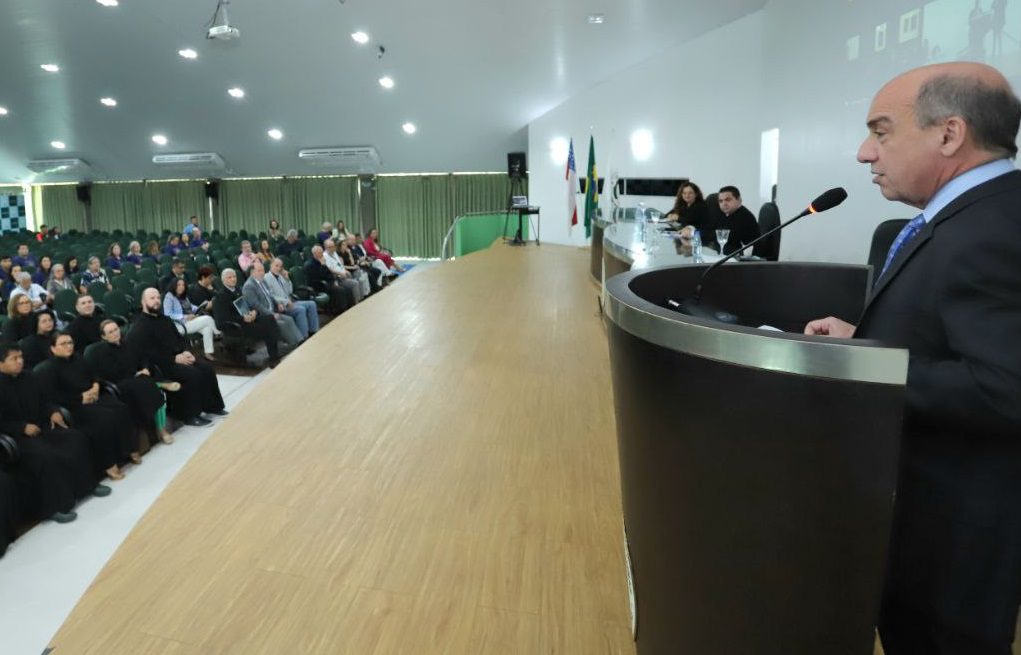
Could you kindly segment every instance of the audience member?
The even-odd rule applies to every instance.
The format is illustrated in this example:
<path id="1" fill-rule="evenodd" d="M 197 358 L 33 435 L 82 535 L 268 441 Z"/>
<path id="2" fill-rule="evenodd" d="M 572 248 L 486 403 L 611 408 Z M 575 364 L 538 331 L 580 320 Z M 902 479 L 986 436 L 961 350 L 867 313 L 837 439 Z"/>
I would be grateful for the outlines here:
<path id="1" fill-rule="evenodd" d="M 237 287 L 237 272 L 228 268 L 221 271 L 221 282 L 224 289 L 215 297 L 213 309 L 216 325 L 221 331 L 225 331 L 230 323 L 239 325 L 245 337 L 254 340 L 260 340 L 265 343 L 271 363 L 278 361 L 280 356 L 278 343 L 281 337 L 279 327 L 272 317 L 260 316 L 256 310 L 251 308 L 243 315 L 234 303 L 242 297 L 241 289 Z"/>
<path id="2" fill-rule="evenodd" d="M 263 262 L 265 266 L 269 266 L 274 257 L 269 239 L 261 239 L 259 247 L 259 252 L 255 254 Z"/>
<path id="3" fill-rule="evenodd" d="M 286 240 L 276 246 L 275 251 L 278 256 L 289 256 L 294 253 L 300 253 L 303 247 L 298 238 L 297 230 L 292 229 L 287 232 Z"/>
<path id="4" fill-rule="evenodd" d="M 34 314 L 34 320 L 35 326 L 34 333 L 23 338 L 20 342 L 23 358 L 27 367 L 32 368 L 49 357 L 50 351 L 51 336 L 55 328 L 55 320 L 53 314 L 47 310 Z"/>
<path id="5" fill-rule="evenodd" d="M 332 224 L 329 222 L 324 222 L 321 227 L 321 230 L 317 234 L 317 240 L 320 245 L 324 245 L 324 242 L 328 239 L 332 237 Z"/>
<path id="6" fill-rule="evenodd" d="M 20 244 L 17 248 L 17 253 L 12 261 L 12 265 L 17 265 L 23 268 L 28 267 L 38 267 L 38 261 L 36 257 L 30 254 L 28 244 Z"/>
<path id="7" fill-rule="evenodd" d="M 405 269 L 395 262 L 390 251 L 386 249 L 379 243 L 378 228 L 374 228 L 370 229 L 364 243 L 364 245 L 367 255 L 371 258 L 381 260 L 386 266 L 391 274 L 403 273 Z"/>
<path id="8" fill-rule="evenodd" d="M 350 278 L 358 283 L 360 292 L 360 299 L 367 297 L 373 290 L 369 275 L 359 267 L 345 239 L 337 242 L 336 251 L 340 262 Z"/>
<path id="9" fill-rule="evenodd" d="M 96 306 L 94 299 L 87 294 L 78 297 L 75 304 L 76 316 L 69 324 L 66 331 L 74 339 L 76 351 L 80 353 L 88 346 L 100 340 L 100 328 L 101 318 L 95 315 Z"/>
<path id="10" fill-rule="evenodd" d="M 4 340 L 9 343 L 16 343 L 35 332 L 35 323 L 31 299 L 24 295 L 11 297 L 8 303 L 8 319 L 3 326 Z"/>
<path id="11" fill-rule="evenodd" d="M 190 235 L 184 234 L 180 236 L 179 246 L 179 250 L 178 255 L 182 252 L 187 252 L 190 248 Z"/>
<path id="12" fill-rule="evenodd" d="M 58 263 L 53 266 L 49 280 L 47 282 L 46 289 L 48 298 L 51 302 L 60 291 L 67 290 L 76 291 L 73 283 L 67 275 L 64 265 Z"/>
<path id="13" fill-rule="evenodd" d="M 163 294 L 169 289 L 172 283 L 179 279 L 185 279 L 185 264 L 182 259 L 176 258 L 171 263 L 170 271 L 159 280 L 159 289 Z"/>
<path id="14" fill-rule="evenodd" d="M 128 247 L 128 253 L 124 256 L 124 260 L 130 263 L 136 267 L 136 269 L 140 267 L 144 258 L 141 248 L 140 242 L 136 241 L 131 241 Z"/>
<path id="15" fill-rule="evenodd" d="M 192 250 L 201 250 L 206 253 L 209 249 L 209 243 L 203 237 L 202 231 L 197 226 L 192 232 L 190 236 L 189 247 Z"/>
<path id="16" fill-rule="evenodd" d="M 0 281 L 9 281 L 11 268 L 13 264 L 11 255 L 4 254 L 0 256 Z"/>
<path id="17" fill-rule="evenodd" d="M 84 294 L 88 293 L 89 286 L 95 283 L 103 283 L 106 287 L 107 291 L 112 290 L 112 286 L 105 272 L 101 267 L 101 263 L 98 257 L 93 256 L 88 259 L 88 267 L 82 274 L 80 282 L 80 293 Z"/>
<path id="18" fill-rule="evenodd" d="M 242 286 L 242 296 L 249 307 L 257 312 L 260 317 L 267 316 L 273 319 L 277 324 L 282 341 L 289 346 L 295 346 L 301 341 L 302 336 L 293 318 L 283 311 L 283 307 L 275 302 L 265 283 L 265 270 L 261 261 L 256 260 L 250 267 L 250 276 Z"/>
<path id="19" fill-rule="evenodd" d="M 32 275 L 32 281 L 41 286 L 45 287 L 52 271 L 52 258 L 48 255 L 44 255 L 39 258 L 39 266 L 36 271 Z"/>
<path id="20" fill-rule="evenodd" d="M 214 361 L 214 338 L 216 331 L 215 323 L 212 317 L 208 315 L 200 315 L 200 309 L 190 302 L 187 295 L 187 282 L 182 278 L 175 278 L 166 289 L 163 304 L 164 314 L 171 318 L 182 334 L 200 334 L 202 338 L 204 355 L 207 360 Z"/>
<path id="21" fill-rule="evenodd" d="M 281 230 L 279 222 L 275 218 L 270 220 L 268 228 L 267 238 L 274 244 L 278 243 L 284 239 L 284 236 Z"/>
<path id="22" fill-rule="evenodd" d="M 152 240 L 147 243 L 144 258 L 152 261 L 158 263 L 162 254 L 158 241 Z"/>
<path id="23" fill-rule="evenodd" d="M 347 238 L 346 244 L 348 253 L 355 263 L 368 278 L 372 292 L 379 291 L 386 279 L 386 273 L 378 267 L 373 266 L 371 261 L 367 256 L 364 250 L 357 242 L 361 235 L 353 234 Z M 380 263 L 380 266 L 385 270 L 385 264 Z"/>
<path id="24" fill-rule="evenodd" d="M 172 257 L 176 257 L 179 253 L 181 249 L 181 240 L 179 235 L 173 234 L 168 237 L 167 242 L 161 253 L 163 253 Z"/>
<path id="25" fill-rule="evenodd" d="M 64 265 L 65 267 L 65 274 L 69 277 L 81 273 L 81 271 L 78 259 L 76 256 L 70 256 L 66 261 Z"/>
<path id="26" fill-rule="evenodd" d="M 47 298 L 47 293 L 43 287 L 33 282 L 31 274 L 24 272 L 20 272 L 15 277 L 16 285 L 11 291 L 10 298 L 14 298 L 23 295 L 29 297 L 33 311 L 39 311 L 45 307 Z"/>
<path id="27" fill-rule="evenodd" d="M 147 436 L 151 444 L 158 439 L 166 443 L 173 443 L 173 438 L 165 428 L 165 421 L 159 426 L 157 419 L 166 401 L 145 360 L 136 350 L 122 345 L 120 328 L 115 321 L 108 319 L 101 322 L 102 340 L 94 347 L 99 353 L 91 367 L 93 375 L 101 380 L 113 383 L 117 386 L 121 399 L 130 410 L 136 428 Z M 169 389 L 179 390 L 179 383 L 170 383 Z"/>
<path id="28" fill-rule="evenodd" d="M 709 235 L 713 241 L 716 241 L 715 230 L 722 229 L 729 229 L 730 233 L 722 254 L 728 254 L 741 249 L 760 235 L 760 230 L 756 219 L 752 212 L 742 205 L 740 192 L 735 186 L 724 186 L 718 193 L 718 200 L 720 209 L 723 215 L 718 224 L 712 226 L 713 234 Z M 717 241 L 717 250 L 720 245 Z"/>
<path id="29" fill-rule="evenodd" d="M 204 265 L 198 268 L 197 277 L 197 281 L 189 287 L 188 294 L 188 300 L 194 305 L 206 313 L 212 314 L 212 303 L 217 292 L 214 286 L 215 269 L 209 265 Z"/>
<path id="30" fill-rule="evenodd" d="M 356 246 L 351 250 L 359 260 L 359 265 L 363 267 L 369 266 L 379 272 L 379 283 L 384 286 L 388 283 L 392 276 L 391 270 L 384 261 L 373 257 L 369 254 L 365 245 L 365 241 L 360 233 L 355 233 Z"/>
<path id="31" fill-rule="evenodd" d="M 88 437 L 80 431 L 70 429 L 57 406 L 47 401 L 35 375 L 25 368 L 21 351 L 16 344 L 0 344 L 0 430 L 17 440 L 20 456 L 18 466 L 24 470 L 32 484 L 19 486 L 19 491 L 30 495 L 22 505 L 37 508 L 38 516 L 28 518 L 49 518 L 59 523 L 68 523 L 77 517 L 74 508 L 77 501 L 90 495 L 105 496 L 112 492 L 108 486 L 97 484 L 98 478 L 93 472 L 94 462 Z"/>
<path id="32" fill-rule="evenodd" d="M 100 385 L 89 372 L 81 356 L 76 354 L 73 337 L 64 332 L 55 332 L 51 344 L 51 360 L 53 364 L 41 381 L 53 400 L 70 411 L 76 427 L 88 437 L 92 446 L 94 457 L 93 463 L 97 474 L 101 471 L 114 480 L 123 479 L 123 474 L 119 466 L 128 461 L 138 464 L 141 460 L 128 408 L 121 402 L 110 395 L 101 393 Z"/>
<path id="33" fill-rule="evenodd" d="M 240 268 L 246 275 L 253 262 L 258 261 L 258 259 L 252 249 L 250 241 L 245 240 L 241 242 L 241 251 L 238 256 L 237 260 Z"/>
<path id="34" fill-rule="evenodd" d="M 319 330 L 318 308 L 314 300 L 298 300 L 293 297 L 293 285 L 281 259 L 274 258 L 264 279 L 266 285 L 275 302 L 281 307 L 283 312 L 293 319 L 304 340 Z"/>
<path id="35" fill-rule="evenodd" d="M 105 267 L 112 270 L 115 275 L 122 273 L 122 265 L 124 261 L 122 257 L 122 250 L 120 244 L 115 242 L 108 247 L 108 256 L 105 263 Z"/>
<path id="36" fill-rule="evenodd" d="M 192 232 L 199 227 L 199 217 L 194 215 L 190 217 L 189 221 L 182 230 L 182 234 L 191 236 Z"/>
<path id="37" fill-rule="evenodd" d="M 327 293 L 330 298 L 330 309 L 337 314 L 341 313 L 354 304 L 354 298 L 351 291 L 341 286 L 326 264 L 324 252 L 321 246 L 316 245 L 312 249 L 312 257 L 304 264 L 307 280 L 312 288 Z"/>
<path id="38" fill-rule="evenodd" d="M 351 235 L 347 229 L 343 221 L 337 221 L 333 230 L 332 237 L 339 243 L 348 239 Z"/>
<path id="39" fill-rule="evenodd" d="M 168 412 L 186 425 L 197 426 L 209 425 L 211 421 L 201 416 L 203 412 L 218 416 L 227 416 L 214 369 L 210 366 L 198 360 L 187 350 L 184 338 L 179 332 L 171 319 L 163 314 L 160 293 L 154 288 L 148 288 L 143 291 L 141 302 L 141 313 L 137 316 L 127 339 L 127 346 L 134 348 L 147 363 L 150 370 L 161 378 L 181 383 L 181 390 L 168 396 Z"/>
<path id="40" fill-rule="evenodd" d="M 331 237 L 323 242 L 324 256 L 324 261 L 327 267 L 337 280 L 341 286 L 350 291 L 355 303 L 360 302 L 363 297 L 361 286 L 358 281 L 354 279 L 352 273 L 346 269 L 345 264 L 337 251 L 336 244 Z"/>

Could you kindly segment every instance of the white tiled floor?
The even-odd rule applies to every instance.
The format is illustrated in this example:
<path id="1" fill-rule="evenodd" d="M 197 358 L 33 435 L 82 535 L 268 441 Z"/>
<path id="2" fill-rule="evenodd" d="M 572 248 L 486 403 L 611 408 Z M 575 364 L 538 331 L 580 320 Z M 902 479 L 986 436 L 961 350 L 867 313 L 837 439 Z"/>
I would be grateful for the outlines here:
<path id="1" fill-rule="evenodd" d="M 133 527 L 177 473 L 210 436 L 218 423 L 226 419 L 216 419 L 214 425 L 204 428 L 183 427 L 174 433 L 175 443 L 170 446 L 157 446 L 146 456 L 142 467 L 127 467 L 125 480 L 108 483 L 114 491 L 108 498 L 88 498 L 76 508 L 79 518 L 73 523 L 61 525 L 46 521 L 35 527 L 12 544 L 6 555 L 0 559 L 0 655 L 40 655 L 78 600 Z M 232 409 L 266 376 L 265 372 L 255 377 L 219 376 L 220 387 L 228 409 Z"/>

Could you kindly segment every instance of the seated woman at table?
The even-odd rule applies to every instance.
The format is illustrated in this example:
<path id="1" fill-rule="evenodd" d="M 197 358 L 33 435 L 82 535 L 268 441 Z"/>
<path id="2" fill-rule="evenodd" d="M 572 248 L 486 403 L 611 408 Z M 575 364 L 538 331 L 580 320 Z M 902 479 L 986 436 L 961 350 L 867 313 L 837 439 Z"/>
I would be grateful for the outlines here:
<path id="1" fill-rule="evenodd" d="M 679 187 L 674 206 L 667 215 L 667 219 L 685 226 L 691 226 L 703 233 L 709 228 L 708 221 L 708 209 L 702 193 L 699 187 L 690 181 L 686 181 Z"/>

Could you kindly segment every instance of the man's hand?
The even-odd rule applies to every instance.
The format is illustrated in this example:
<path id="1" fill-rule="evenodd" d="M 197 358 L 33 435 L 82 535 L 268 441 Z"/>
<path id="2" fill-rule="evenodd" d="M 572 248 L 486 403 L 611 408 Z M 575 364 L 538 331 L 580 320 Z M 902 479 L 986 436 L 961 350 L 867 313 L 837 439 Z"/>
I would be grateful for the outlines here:
<path id="1" fill-rule="evenodd" d="M 30 424 L 26 424 L 24 430 L 25 436 L 29 437 L 33 437 L 38 435 L 42 432 L 38 425 Z"/>
<path id="2" fill-rule="evenodd" d="M 195 363 L 195 359 L 191 352 L 187 351 L 184 351 L 175 356 L 175 363 L 183 365 L 191 365 Z"/>
<path id="3" fill-rule="evenodd" d="M 246 323 L 250 323 L 256 320 L 257 316 L 256 310 L 252 310 L 244 315 L 243 319 Z"/>
<path id="4" fill-rule="evenodd" d="M 825 318 L 812 321 L 805 326 L 804 334 L 809 335 L 828 336 L 838 338 L 849 338 L 853 337 L 856 326 L 831 316 Z"/>
<path id="5" fill-rule="evenodd" d="M 136 376 L 151 376 L 151 373 L 148 368 L 143 368 L 136 373 Z"/>
<path id="6" fill-rule="evenodd" d="M 289 279 L 289 272 L 287 269 L 283 269 L 282 268 L 281 273 L 285 279 Z"/>
<path id="7" fill-rule="evenodd" d="M 66 429 L 68 428 L 63 416 L 60 412 L 53 412 L 50 418 L 51 428 L 55 428 L 58 427 Z"/>

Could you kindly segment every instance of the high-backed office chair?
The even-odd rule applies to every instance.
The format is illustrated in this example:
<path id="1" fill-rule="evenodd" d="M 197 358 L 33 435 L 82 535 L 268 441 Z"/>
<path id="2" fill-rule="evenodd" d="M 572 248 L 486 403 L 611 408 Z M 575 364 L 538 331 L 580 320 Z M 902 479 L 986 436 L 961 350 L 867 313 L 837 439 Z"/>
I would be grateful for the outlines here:
<path id="1" fill-rule="evenodd" d="M 873 284 L 879 277 L 889 250 L 897 236 L 909 219 L 892 219 L 880 223 L 874 231 L 868 258 L 868 263 L 873 269 Z"/>
<path id="2" fill-rule="evenodd" d="M 779 231 L 755 245 L 753 251 L 753 255 L 760 257 L 769 261 L 777 261 L 780 249 L 781 232 Z M 773 202 L 767 202 L 761 208 L 758 217 L 758 222 L 761 234 L 765 234 L 766 232 L 779 226 L 781 222 L 778 206 Z"/>
<path id="3" fill-rule="evenodd" d="M 719 206 L 718 193 L 712 193 L 705 197 L 706 207 L 706 226 L 700 235 L 703 244 L 711 244 L 718 249 L 718 244 L 716 243 L 715 228 L 721 224 L 724 216 Z"/>

